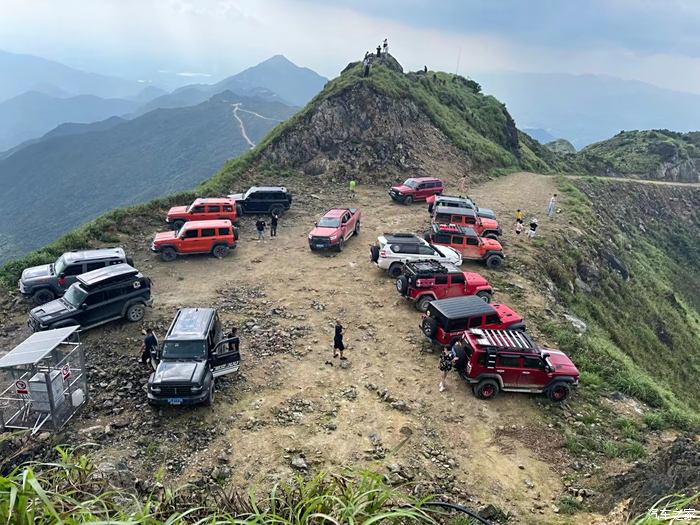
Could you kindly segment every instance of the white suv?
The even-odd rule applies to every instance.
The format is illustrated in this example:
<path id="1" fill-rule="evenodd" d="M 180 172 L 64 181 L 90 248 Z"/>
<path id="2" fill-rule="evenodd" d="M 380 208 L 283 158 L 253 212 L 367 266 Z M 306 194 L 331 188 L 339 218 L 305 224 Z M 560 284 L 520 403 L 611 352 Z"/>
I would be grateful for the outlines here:
<path id="1" fill-rule="evenodd" d="M 463 258 L 459 252 L 449 247 L 432 245 L 415 235 L 407 233 L 396 233 L 388 234 L 378 237 L 378 244 L 370 246 L 370 260 L 375 263 L 381 268 L 387 270 L 391 276 L 396 278 L 401 275 L 404 264 L 411 261 L 434 260 L 444 263 L 450 263 L 460 266 Z"/>

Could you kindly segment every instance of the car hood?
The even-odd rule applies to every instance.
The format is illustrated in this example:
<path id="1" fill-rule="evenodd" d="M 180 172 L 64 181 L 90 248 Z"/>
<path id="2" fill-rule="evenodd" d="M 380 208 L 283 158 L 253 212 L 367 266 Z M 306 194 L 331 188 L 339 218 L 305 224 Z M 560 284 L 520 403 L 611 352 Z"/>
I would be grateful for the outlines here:
<path id="1" fill-rule="evenodd" d="M 42 265 L 28 268 L 23 271 L 21 275 L 21 280 L 25 283 L 33 281 L 44 281 L 49 279 L 53 274 L 50 263 L 45 265 Z"/>
<path id="2" fill-rule="evenodd" d="M 188 206 L 176 206 L 169 209 L 167 216 L 177 215 L 182 215 L 187 213 Z"/>
<path id="3" fill-rule="evenodd" d="M 495 230 L 498 229 L 498 223 L 496 220 L 482 217 L 481 219 L 482 225 L 484 229 L 491 229 Z"/>
<path id="4" fill-rule="evenodd" d="M 502 251 L 502 246 L 498 240 L 487 238 L 482 238 L 484 245 L 485 249 L 489 251 Z"/>
<path id="5" fill-rule="evenodd" d="M 54 300 L 34 308 L 30 311 L 30 315 L 42 322 L 49 322 L 54 319 L 78 310 L 74 306 L 61 299 L 56 299 Z"/>
<path id="6" fill-rule="evenodd" d="M 175 383 L 197 383 L 202 384 L 201 380 L 207 367 L 205 361 L 169 361 L 165 360 L 160 362 L 153 376 L 152 384 Z"/>
<path id="7" fill-rule="evenodd" d="M 338 228 L 320 227 L 316 227 L 311 230 L 310 235 L 315 236 L 324 236 L 328 237 L 333 235 L 338 232 Z"/>
<path id="8" fill-rule="evenodd" d="M 171 231 L 169 232 L 163 232 L 155 234 L 154 243 L 157 243 L 156 244 L 168 241 L 171 241 L 177 238 L 176 233 L 178 232 Z"/>
<path id="9" fill-rule="evenodd" d="M 492 209 L 479 207 L 477 210 L 480 217 L 482 217 L 482 220 L 487 219 L 491 219 L 495 220 L 496 216 L 494 211 Z"/>
<path id="10" fill-rule="evenodd" d="M 409 193 L 414 191 L 413 189 L 405 185 L 401 184 L 401 185 L 392 186 L 392 188 L 391 189 L 401 193 Z"/>
<path id="11" fill-rule="evenodd" d="M 237 201 L 242 201 L 244 198 L 244 194 L 242 193 L 237 193 L 233 194 L 229 194 L 228 197 L 228 198 L 233 199 Z"/>
<path id="12" fill-rule="evenodd" d="M 579 371 L 566 354 L 558 350 L 548 349 L 542 349 L 543 353 L 548 353 L 550 362 L 554 368 L 557 374 L 566 375 L 570 375 L 575 377 L 579 377 Z"/>
<path id="13" fill-rule="evenodd" d="M 490 287 L 489 283 L 484 277 L 479 274 L 475 272 L 465 272 L 465 276 L 468 283 L 473 286 L 482 287 L 487 286 L 485 287 Z"/>
<path id="14" fill-rule="evenodd" d="M 462 260 L 462 256 L 460 252 L 448 246 L 440 245 L 434 245 L 434 248 L 441 252 L 452 262 L 459 261 L 456 265 L 460 265 Z"/>
<path id="15" fill-rule="evenodd" d="M 502 323 L 506 325 L 510 325 L 522 322 L 523 321 L 523 317 L 506 305 L 502 304 L 492 304 L 491 305 L 497 312 Z"/>

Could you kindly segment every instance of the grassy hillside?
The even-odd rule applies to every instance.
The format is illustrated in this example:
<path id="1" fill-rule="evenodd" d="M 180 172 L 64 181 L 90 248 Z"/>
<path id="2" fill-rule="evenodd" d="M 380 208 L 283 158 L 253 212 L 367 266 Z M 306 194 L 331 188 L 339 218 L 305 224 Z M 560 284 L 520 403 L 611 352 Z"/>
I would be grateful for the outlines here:
<path id="1" fill-rule="evenodd" d="M 581 167 L 585 171 L 594 175 L 629 177 L 696 182 L 700 180 L 700 132 L 680 133 L 664 130 L 649 130 L 647 131 L 624 131 L 607 140 L 585 147 L 578 155 Z"/>
<path id="2" fill-rule="evenodd" d="M 557 139 L 552 141 L 545 144 L 546 147 L 552 151 L 563 155 L 576 153 L 576 148 L 568 140 L 564 139 Z"/>

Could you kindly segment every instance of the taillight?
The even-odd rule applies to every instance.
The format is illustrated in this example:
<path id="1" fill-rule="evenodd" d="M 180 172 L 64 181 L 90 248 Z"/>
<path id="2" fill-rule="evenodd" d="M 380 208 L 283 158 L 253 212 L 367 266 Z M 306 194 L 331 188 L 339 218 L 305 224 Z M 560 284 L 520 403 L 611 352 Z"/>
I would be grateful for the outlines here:
<path id="1" fill-rule="evenodd" d="M 59 286 L 64 286 L 66 282 L 66 279 L 63 277 L 62 277 L 58 279 L 58 282 Z"/>
<path id="2" fill-rule="evenodd" d="M 382 257 L 386 257 L 386 252 L 385 250 L 381 250 L 379 253 L 379 256 Z"/>
<path id="3" fill-rule="evenodd" d="M 419 287 L 427 287 L 431 285 L 431 279 L 417 279 L 416 282 L 416 286 Z"/>

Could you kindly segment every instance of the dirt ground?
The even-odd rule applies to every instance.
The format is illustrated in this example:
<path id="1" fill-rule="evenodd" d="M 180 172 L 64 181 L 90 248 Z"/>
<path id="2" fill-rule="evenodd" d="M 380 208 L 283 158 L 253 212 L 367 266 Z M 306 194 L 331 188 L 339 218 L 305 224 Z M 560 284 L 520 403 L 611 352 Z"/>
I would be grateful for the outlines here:
<path id="1" fill-rule="evenodd" d="M 575 523 L 577 519 L 554 513 L 554 504 L 565 489 L 561 477 L 570 472 L 561 434 L 548 426 L 532 396 L 505 393 L 492 402 L 479 401 L 454 373 L 444 394 L 439 392 L 438 354 L 426 351 L 418 325 L 421 315 L 398 295 L 389 276 L 369 262 L 368 248 L 380 233 L 391 231 L 424 231 L 429 221 L 425 204 L 405 206 L 392 203 L 383 187 L 359 187 L 353 200 L 341 189 L 324 189 L 310 197 L 297 189 L 293 207 L 280 221 L 278 238 L 254 241 L 253 218 L 244 219 L 239 247 L 223 260 L 199 255 L 164 264 L 147 250 L 155 228 L 125 242 L 142 272 L 153 279 L 155 304 L 141 324 L 114 323 L 88 332 L 83 338 L 91 369 L 92 401 L 61 438 L 71 442 L 94 442 L 98 462 L 123 464 L 136 478 L 147 479 L 163 465 L 165 481 L 177 485 L 214 476 L 226 485 L 263 487 L 299 472 L 340 467 L 364 467 L 386 473 L 391 482 L 412 481 L 418 490 L 439 490 L 478 509 L 489 502 L 515 515 L 510 523 Z M 161 337 L 179 307 L 217 306 L 225 325 L 241 327 L 242 373 L 219 382 L 213 408 L 152 409 L 146 405 L 143 387 L 148 372 L 138 363 L 141 330 L 152 325 Z M 524 260 L 535 255 L 537 247 L 511 232 L 515 208 L 522 207 L 527 219 L 537 215 L 541 226 L 537 234 L 545 236 L 562 221 L 548 221 L 545 212 L 549 197 L 555 190 L 553 178 L 520 172 L 480 184 L 467 191 L 480 205 L 495 209 L 503 229 L 508 264 L 496 272 L 473 262 L 463 266 L 488 277 L 496 289 L 494 301 L 508 303 L 526 317 L 545 318 L 548 299 L 529 281 Z M 319 254 L 309 251 L 306 235 L 319 215 L 330 206 L 349 206 L 362 208 L 362 232 L 340 253 Z M 23 324 L 29 304 L 23 304 L 21 314 L 4 322 L 0 332 L 3 352 L 27 335 Z M 346 326 L 347 368 L 331 357 L 334 319 Z"/>

